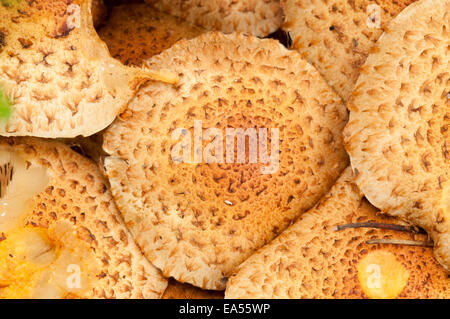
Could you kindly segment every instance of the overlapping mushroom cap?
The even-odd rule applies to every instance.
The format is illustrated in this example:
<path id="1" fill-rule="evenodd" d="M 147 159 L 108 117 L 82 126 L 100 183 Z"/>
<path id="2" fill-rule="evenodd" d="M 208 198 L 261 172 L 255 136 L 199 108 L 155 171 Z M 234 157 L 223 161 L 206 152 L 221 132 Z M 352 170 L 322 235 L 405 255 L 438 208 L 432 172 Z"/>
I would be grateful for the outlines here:
<path id="1" fill-rule="evenodd" d="M 159 53 L 168 48 L 181 39 L 188 39 L 193 38 L 207 31 L 206 30 L 175 17 L 161 12 L 145 4 L 130 4 L 112 7 L 108 20 L 103 27 L 99 30 L 99 34 L 103 41 L 107 44 L 112 56 L 118 59 L 126 65 L 135 66 L 140 66 L 149 58 Z"/>
<path id="2" fill-rule="evenodd" d="M 404 8 L 416 0 L 403 0 L 397 1 L 387 0 L 381 1 L 367 0 L 359 1 L 337 0 L 281 0 L 282 5 L 285 15 L 283 29 L 289 32 L 293 41 L 293 47 L 301 53 L 304 58 L 317 67 L 331 86 L 346 100 L 350 94 L 359 74 L 359 68 L 364 62 L 374 43 L 386 28 L 387 24 Z"/>
<path id="3" fill-rule="evenodd" d="M 29 138 L 0 139 L 1 182 L 1 196 L 2 214 L 0 218 L 0 298 L 159 298 L 163 293 L 167 285 L 167 281 L 156 268 L 147 261 L 127 230 L 114 203 L 106 180 L 93 162 L 77 154 L 61 143 Z"/>
<path id="4" fill-rule="evenodd" d="M 130 104 L 128 110 L 105 133 L 104 150 L 111 155 L 105 159 L 105 169 L 111 184 L 115 200 L 135 238 L 150 260 L 168 276 L 207 289 L 224 289 L 227 277 L 238 264 L 277 235 L 302 213 L 313 205 L 331 186 L 347 164 L 347 156 L 343 148 L 341 132 L 347 120 L 347 111 L 340 98 L 325 82 L 318 72 L 295 52 L 288 50 L 274 40 L 263 40 L 238 34 L 226 35 L 214 32 L 205 34 L 191 40 L 183 40 L 149 61 L 149 65 L 158 69 L 162 67 L 179 73 L 181 82 L 175 87 L 157 83 L 142 89 Z M 231 162 L 225 153 L 227 130 L 266 129 L 267 140 L 259 133 L 259 160 L 251 162 L 250 138 L 255 146 L 257 139 L 244 137 L 245 146 L 233 139 L 230 144 Z M 180 137 L 176 137 L 177 132 L 194 141 L 196 134 L 205 134 L 200 147 L 191 152 L 191 141 L 181 147 L 192 155 L 183 156 L 182 163 L 178 157 Z M 275 161 L 265 162 L 261 152 L 265 149 Z M 237 155 L 239 149 L 244 150 L 240 161 Z M 223 141 L 212 138 L 221 134 Z M 217 155 L 217 161 L 206 160 Z M 215 147 L 207 146 L 215 139 Z"/>
<path id="5" fill-rule="evenodd" d="M 152 78 L 161 80 L 160 73 L 125 67 L 118 61 L 110 57 L 107 47 L 98 37 L 93 26 L 90 0 L 64 1 L 15 1 L 2 1 L 0 8 L 0 92 L 9 99 L 6 107 L 11 110 L 0 122 L 0 135 L 7 136 L 29 135 L 43 137 L 73 137 L 79 135 L 87 136 L 96 133 L 109 125 L 124 108 L 144 80 Z M 162 80 L 176 81 L 170 77 Z"/>
<path id="6" fill-rule="evenodd" d="M 409 6 L 388 25 L 388 30 L 381 36 L 362 69 L 348 105 L 351 112 L 349 123 L 345 131 L 346 147 L 350 155 L 352 166 L 357 175 L 356 182 L 369 201 L 384 212 L 404 219 L 425 229 L 435 242 L 435 254 L 441 264 L 449 270 L 450 264 L 450 119 L 450 1 L 422 0 Z"/>
<path id="7" fill-rule="evenodd" d="M 340 299 L 359 298 L 450 298 L 450 280 L 444 268 L 436 262 L 429 247 L 383 244 L 370 244 L 370 241 L 384 240 L 421 241 L 426 240 L 426 235 L 414 233 L 412 229 L 396 219 L 383 217 L 378 210 L 367 202 L 356 185 L 349 167 L 325 197 L 312 209 L 303 215 L 298 221 L 270 243 L 261 249 L 240 265 L 228 282 L 225 294 L 225 298 L 319 298 L 336 298 Z"/>
<path id="8" fill-rule="evenodd" d="M 263 1 L 255 0 L 165 0 L 147 0 L 145 1 L 159 10 L 180 18 L 209 30 L 221 31 L 225 33 L 238 32 L 264 37 L 275 31 L 281 26 L 283 15 L 279 0 L 265 0 Z"/>

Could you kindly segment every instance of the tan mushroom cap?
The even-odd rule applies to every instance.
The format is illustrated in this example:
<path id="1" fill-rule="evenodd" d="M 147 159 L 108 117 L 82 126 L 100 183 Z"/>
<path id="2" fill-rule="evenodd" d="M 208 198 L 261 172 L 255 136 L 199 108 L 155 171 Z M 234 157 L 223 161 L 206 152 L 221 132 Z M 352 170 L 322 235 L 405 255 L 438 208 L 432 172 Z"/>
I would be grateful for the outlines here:
<path id="1" fill-rule="evenodd" d="M 109 17 L 104 26 L 99 30 L 99 34 L 103 41 L 107 44 L 112 56 L 127 65 L 141 66 L 144 61 L 168 48 L 181 39 L 188 39 L 193 38 L 206 31 L 180 19 L 158 11 L 147 5 L 143 4 L 130 4 L 112 7 Z"/>
<path id="2" fill-rule="evenodd" d="M 401 0 L 397 1 L 389 0 L 378 1 L 370 0 L 355 1 L 345 0 L 281 0 L 282 6 L 285 13 L 285 20 L 283 29 L 289 32 L 293 41 L 293 47 L 301 53 L 304 58 L 317 67 L 331 86 L 346 100 L 350 94 L 359 74 L 359 68 L 364 62 L 370 50 L 374 43 L 386 28 L 387 24 L 404 8 L 416 0 Z M 376 16 L 379 11 L 379 20 Z"/>
<path id="3" fill-rule="evenodd" d="M 450 145 L 450 104 L 449 100 L 450 84 L 450 1 L 421 0 L 411 5 L 389 23 L 387 32 L 380 38 L 366 62 L 348 104 L 351 114 L 349 123 L 346 129 L 346 147 L 350 155 L 353 169 L 357 174 L 356 182 L 371 203 L 388 214 L 399 217 L 425 229 L 435 242 L 435 254 L 441 264 L 449 270 L 450 264 L 450 161 L 449 149 Z"/>
<path id="4" fill-rule="evenodd" d="M 94 260 L 96 272 L 88 275 L 96 279 L 95 286 L 86 293 L 85 298 L 160 298 L 167 287 L 167 281 L 155 267 L 149 263 L 140 250 L 124 225 L 119 212 L 113 202 L 108 183 L 94 163 L 74 152 L 61 143 L 30 138 L 1 138 L 0 147 L 10 147 L 28 162 L 34 165 L 45 167 L 49 176 L 49 182 L 44 191 L 36 195 L 24 223 L 33 228 L 37 227 L 47 229 L 58 223 L 63 222 L 70 225 L 75 230 L 77 238 L 87 245 L 89 252 L 94 254 Z M 6 232 L 1 240 L 7 239 L 10 233 Z"/>
<path id="5" fill-rule="evenodd" d="M 180 18 L 209 30 L 221 31 L 225 33 L 240 32 L 257 36 L 264 37 L 277 30 L 282 25 L 283 14 L 279 0 L 210 0 L 206 1 L 202 0 L 147 0 L 145 1 L 159 10 Z"/>
<path id="6" fill-rule="evenodd" d="M 288 50 L 278 42 L 237 34 L 227 35 L 211 32 L 190 40 L 183 40 L 149 61 L 150 66 L 176 71 L 180 76 L 180 83 L 175 87 L 157 83 L 142 89 L 130 104 L 121 121 L 116 121 L 106 132 L 104 138 L 104 150 L 111 155 L 105 159 L 105 169 L 111 184 L 115 200 L 126 221 L 127 225 L 150 261 L 163 271 L 163 275 L 206 289 L 220 290 L 225 288 L 226 278 L 234 268 L 260 247 L 275 237 L 303 212 L 310 208 L 333 184 L 349 161 L 343 148 L 341 132 L 347 120 L 347 111 L 341 100 L 312 66 L 300 58 L 298 53 Z M 274 129 L 279 129 L 279 166 L 270 174 L 264 174 L 262 169 L 270 164 L 249 163 L 249 153 L 247 147 L 244 163 L 213 163 L 177 163 L 172 158 L 172 152 L 178 141 L 171 138 L 177 127 L 193 134 L 195 120 L 201 121 L 206 135 L 206 128 L 217 128 L 225 138 L 226 128 L 267 129 L 270 137 Z M 204 137 L 203 148 L 210 142 Z M 267 141 L 268 154 L 271 147 Z"/>
<path id="7" fill-rule="evenodd" d="M 176 281 L 170 278 L 168 286 L 162 298 L 163 299 L 223 299 L 223 292 L 215 291 L 203 290 L 188 284 L 183 284 Z"/>
<path id="8" fill-rule="evenodd" d="M 239 266 L 235 273 L 229 280 L 225 294 L 226 298 L 364 298 L 372 297 L 407 298 L 450 298 L 450 278 L 444 269 L 434 260 L 431 248 L 424 247 L 399 245 L 369 245 L 366 241 L 376 239 L 384 239 L 423 240 L 426 236 L 391 230 L 368 228 L 351 228 L 337 231 L 335 227 L 355 223 L 368 223 L 403 224 L 399 220 L 382 216 L 377 209 L 367 202 L 353 181 L 351 169 L 347 169 L 330 191 L 315 207 L 306 213 L 294 224 L 268 245 L 264 247 Z"/>
<path id="9" fill-rule="evenodd" d="M 140 66 L 144 65 L 146 60 L 168 48 L 181 39 L 185 38 L 187 39 L 192 38 L 205 32 L 205 30 L 190 24 L 180 19 L 160 12 L 144 4 L 131 4 L 116 6 L 111 8 L 108 19 L 99 31 L 99 35 L 103 41 L 105 41 L 112 56 L 126 65 L 136 66 Z M 105 154 L 102 148 L 104 130 L 94 135 L 87 137 L 78 137 L 70 139 L 60 139 L 65 143 L 82 154 L 100 163 Z"/>
<path id="10" fill-rule="evenodd" d="M 43 137 L 74 137 L 80 135 L 87 136 L 95 133 L 107 127 L 125 107 L 143 81 L 150 78 L 171 81 L 177 81 L 159 72 L 125 67 L 118 61 L 110 57 L 107 47 L 98 37 L 93 26 L 90 0 L 79 0 L 70 2 L 61 0 L 51 1 L 12 1 L 10 5 L 3 3 L 0 7 L 0 88 L 13 102 L 11 118 L 0 123 L 0 135 L 9 136 L 27 135 Z"/>
<path id="11" fill-rule="evenodd" d="M 190 24 L 180 19 L 160 12 L 144 4 L 131 3 L 133 4 L 122 5 L 116 6 L 111 8 L 108 19 L 102 28 L 98 31 L 101 38 L 107 45 L 112 56 L 126 65 L 135 66 L 140 66 L 145 65 L 145 61 L 152 56 L 160 53 L 181 39 L 185 38 L 187 39 L 192 38 L 205 32 L 205 30 Z M 104 130 L 94 135 L 87 137 L 79 137 L 61 140 L 69 146 L 100 164 L 104 155 L 102 147 Z"/>

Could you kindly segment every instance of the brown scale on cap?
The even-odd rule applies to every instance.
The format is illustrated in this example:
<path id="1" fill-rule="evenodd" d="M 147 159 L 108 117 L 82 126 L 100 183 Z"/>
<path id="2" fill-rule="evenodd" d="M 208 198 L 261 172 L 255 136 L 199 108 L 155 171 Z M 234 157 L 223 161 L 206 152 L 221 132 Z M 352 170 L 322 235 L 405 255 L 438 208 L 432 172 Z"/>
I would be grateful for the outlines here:
<path id="1" fill-rule="evenodd" d="M 364 62 L 372 46 L 386 28 L 387 24 L 404 8 L 416 0 L 330 0 L 281 0 L 282 6 L 285 13 L 285 20 L 283 29 L 289 32 L 293 40 L 293 47 L 301 53 L 303 57 L 317 67 L 331 86 L 346 100 L 351 92 L 352 88 L 358 77 L 360 67 Z M 376 23 L 370 10 L 367 10 L 370 5 L 378 5 L 380 9 L 380 28 L 371 28 L 372 23 Z"/>
<path id="2" fill-rule="evenodd" d="M 146 0 L 146 2 L 158 9 L 171 15 L 179 17 L 189 22 L 205 28 L 210 31 L 214 30 L 221 31 L 225 33 L 240 32 L 257 36 L 264 37 L 277 30 L 281 26 L 283 15 L 279 0 L 210 0 L 206 1 L 202 0 Z"/>
<path id="3" fill-rule="evenodd" d="M 49 182 L 45 189 L 36 196 L 24 222 L 32 228 L 48 229 L 54 224 L 63 222 L 71 226 L 75 231 L 77 236 L 88 248 L 90 253 L 94 253 L 94 261 L 97 265 L 96 272 L 88 275 L 96 280 L 94 287 L 85 293 L 84 298 L 159 298 L 163 293 L 167 285 L 167 280 L 163 278 L 160 272 L 147 261 L 125 227 L 118 211 L 113 203 L 107 182 L 94 163 L 70 150 L 67 146 L 57 142 L 44 141 L 31 138 L 18 138 L 10 139 L 2 138 L 0 142 L 1 147 L 9 147 L 20 155 L 29 163 L 46 169 L 49 176 Z M 7 231 L 5 235 L 7 239 L 9 234 Z"/>
<path id="4" fill-rule="evenodd" d="M 93 26 L 90 0 L 80 0 L 72 1 L 58 0 L 56 1 L 12 1 L 10 5 L 0 5 L 0 88 L 13 104 L 11 117 L 0 124 L 0 134 L 6 136 L 28 135 L 43 137 L 74 137 L 80 135 L 87 136 L 97 132 L 109 125 L 124 108 L 142 82 L 148 79 L 158 79 L 176 82 L 176 77 L 143 69 L 125 67 L 121 63 L 110 56 L 107 47 L 98 37 Z"/>
<path id="5" fill-rule="evenodd" d="M 105 159 L 105 168 L 112 186 L 114 197 L 130 229 L 150 260 L 167 276 L 207 289 L 224 289 L 227 275 L 254 251 L 275 237 L 303 212 L 311 207 L 329 189 L 348 162 L 342 143 L 341 132 L 347 120 L 347 111 L 341 100 L 325 82 L 318 72 L 295 52 L 287 50 L 275 40 L 262 40 L 237 34 L 227 35 L 213 32 L 188 40 L 183 40 L 149 61 L 149 65 L 156 68 L 163 67 L 180 73 L 180 84 L 176 87 L 154 84 L 141 90 L 121 118 L 127 120 L 117 121 L 105 132 L 104 150 L 111 155 Z M 269 137 L 272 128 L 279 129 L 279 170 L 271 174 L 261 174 L 262 163 L 222 164 L 218 163 L 178 164 L 171 159 L 172 148 L 178 141 L 170 138 L 175 129 L 183 128 L 192 133 L 195 120 L 202 120 L 204 129 L 217 127 L 225 137 L 225 128 L 267 128 Z"/>
<path id="6" fill-rule="evenodd" d="M 371 245 L 366 242 L 372 239 L 399 239 L 410 240 L 425 239 L 423 235 L 384 229 L 364 228 L 350 228 L 338 231 L 335 227 L 353 223 L 362 223 L 405 224 L 393 218 L 385 217 L 365 199 L 354 182 L 351 170 L 349 167 L 325 197 L 312 209 L 306 213 L 294 224 L 268 245 L 261 249 L 240 265 L 228 282 L 225 294 L 226 298 L 364 298 L 450 298 L 450 278 L 443 267 L 436 262 L 430 248 L 399 245 Z"/>
<path id="7" fill-rule="evenodd" d="M 357 174 L 356 182 L 371 203 L 388 214 L 399 217 L 425 229 L 433 240 L 435 245 L 435 254 L 439 262 L 449 270 L 450 264 L 450 158 L 448 151 L 450 140 L 449 128 L 450 122 L 450 106 L 448 96 L 450 89 L 450 1 L 422 0 L 409 6 L 388 25 L 388 31 L 380 38 L 366 62 L 348 104 L 351 114 L 349 123 L 346 129 L 346 147 L 350 155 L 353 169 Z"/>
<path id="8" fill-rule="evenodd" d="M 168 48 L 181 39 L 185 38 L 188 39 L 199 35 L 206 31 L 180 19 L 160 12 L 144 4 L 131 4 L 112 7 L 109 18 L 104 27 L 99 30 L 99 34 L 102 39 L 107 45 L 113 57 L 118 59 L 126 65 L 141 66 L 144 61 Z"/>

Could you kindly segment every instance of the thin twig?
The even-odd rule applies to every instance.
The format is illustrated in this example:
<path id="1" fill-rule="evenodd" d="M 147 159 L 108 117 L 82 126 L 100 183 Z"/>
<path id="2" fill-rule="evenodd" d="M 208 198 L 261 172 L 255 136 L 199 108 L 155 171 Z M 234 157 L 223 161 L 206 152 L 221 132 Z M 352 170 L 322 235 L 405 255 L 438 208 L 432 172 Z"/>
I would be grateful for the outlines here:
<path id="1" fill-rule="evenodd" d="M 427 241 L 415 241 L 411 240 L 391 239 L 374 239 L 372 240 L 368 240 L 367 239 L 366 244 L 385 244 L 402 245 L 415 246 L 430 247 L 434 247 L 433 242 Z"/>
<path id="2" fill-rule="evenodd" d="M 426 233 L 424 230 L 414 226 L 405 226 L 396 224 L 392 224 L 372 222 L 365 222 L 363 223 L 352 223 L 344 225 L 339 225 L 333 228 L 333 230 L 338 231 L 353 228 L 373 228 L 390 230 L 406 232 L 415 233 Z"/>

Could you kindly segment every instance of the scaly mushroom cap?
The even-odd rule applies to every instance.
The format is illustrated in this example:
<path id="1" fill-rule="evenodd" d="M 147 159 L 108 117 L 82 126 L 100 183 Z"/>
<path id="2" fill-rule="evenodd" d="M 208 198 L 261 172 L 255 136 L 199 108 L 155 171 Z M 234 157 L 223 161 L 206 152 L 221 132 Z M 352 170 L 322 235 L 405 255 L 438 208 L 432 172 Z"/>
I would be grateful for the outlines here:
<path id="1" fill-rule="evenodd" d="M 45 189 L 33 198 L 23 222 L 19 222 L 18 226 L 27 225 L 31 230 L 35 229 L 45 233 L 45 230 L 60 229 L 57 237 L 63 247 L 70 243 L 64 241 L 68 233 L 73 231 L 76 237 L 74 250 L 83 252 L 83 256 L 92 256 L 80 262 L 88 262 L 91 273 L 82 273 L 93 281 L 93 286 L 80 297 L 89 298 L 160 298 L 166 288 L 167 282 L 158 270 L 147 261 L 124 225 L 120 215 L 113 202 L 108 184 L 94 163 L 74 152 L 61 143 L 40 140 L 32 138 L 17 138 L 11 139 L 1 138 L 0 149 L 10 149 L 22 157 L 28 165 L 45 168 L 50 179 Z M 0 233 L 0 252 L 10 235 L 10 230 Z M 37 285 L 42 285 L 41 290 L 45 292 L 45 282 Z M 0 260 L 0 266 L 11 261 Z M 4 279 L 0 268 L 0 282 Z M 5 287 L 0 285 L 0 296 Z M 45 298 L 38 293 L 36 297 Z M 36 183 L 31 179 L 28 183 Z M 26 276 L 33 276 L 27 272 Z M 24 238 L 19 237 L 17 242 Z M 62 273 L 67 273 L 64 268 Z M 24 292 L 19 290 L 19 295 Z"/>
<path id="2" fill-rule="evenodd" d="M 177 87 L 156 83 L 142 89 L 130 104 L 121 121 L 117 121 L 105 132 L 104 149 L 110 156 L 105 159 L 105 169 L 112 186 L 114 198 L 130 229 L 148 258 L 167 276 L 206 289 L 224 289 L 227 276 L 254 251 L 275 237 L 303 212 L 311 207 L 332 185 L 348 162 L 342 143 L 341 132 L 347 120 L 347 111 L 341 100 L 312 66 L 274 40 L 263 40 L 238 34 L 227 35 L 211 32 L 190 40 L 183 40 L 149 61 L 150 66 L 176 71 L 181 76 Z M 225 160 L 227 146 L 223 145 L 222 163 L 177 163 L 172 156 L 179 141 L 171 136 L 180 128 L 194 138 L 194 120 L 202 121 L 204 151 L 212 138 L 206 138 L 206 128 L 217 128 L 225 141 L 227 128 L 241 129 L 267 129 L 267 145 L 261 134 L 259 140 L 270 155 L 274 153 L 270 139 L 275 129 L 279 131 L 279 163 L 273 160 L 272 171 L 262 171 L 270 165 L 259 160 L 255 163 L 249 162 L 249 148 L 245 148 L 245 163 L 237 163 L 235 145 L 228 147 L 234 154 L 234 163 Z"/>
<path id="3" fill-rule="evenodd" d="M 401 0 L 397 1 L 389 0 L 380 1 L 370 0 L 360 0 L 356 1 L 344 0 L 281 0 L 282 6 L 285 13 L 285 20 L 283 29 L 289 32 L 293 40 L 293 47 L 301 53 L 304 58 L 317 67 L 328 82 L 341 96 L 346 101 L 359 75 L 359 68 L 364 62 L 371 48 L 383 31 L 390 20 L 394 17 L 404 8 L 416 0 Z M 377 5 L 379 10 L 373 7 Z M 378 20 L 377 11 L 380 15 Z"/>
<path id="4" fill-rule="evenodd" d="M 351 169 L 347 169 L 330 191 L 315 207 L 306 213 L 294 224 L 268 245 L 264 247 L 239 266 L 235 273 L 229 280 L 225 294 L 225 298 L 345 298 L 443 298 L 448 299 L 450 295 L 450 279 L 445 270 L 434 260 L 431 248 L 414 246 L 388 245 L 370 245 L 365 241 L 377 239 L 401 239 L 405 240 L 424 239 L 410 233 L 382 229 L 366 228 L 350 228 L 337 231 L 335 227 L 355 223 L 370 223 L 401 224 L 397 219 L 380 216 L 378 210 L 367 202 L 354 183 Z"/>
<path id="5" fill-rule="evenodd" d="M 108 126 L 125 107 L 143 80 L 150 78 L 158 78 L 160 74 L 139 69 L 125 67 L 118 61 L 110 57 L 107 47 L 98 37 L 93 26 L 90 0 L 67 1 L 63 0 L 49 1 L 20 1 L 3 1 L 0 7 L 0 88 L 12 102 L 12 116 L 0 123 L 0 135 L 9 136 L 27 135 L 45 137 L 74 137 L 78 135 L 86 136 L 97 132 Z"/>
<path id="6" fill-rule="evenodd" d="M 188 39 L 193 38 L 206 31 L 180 19 L 161 12 L 145 4 L 129 4 L 113 7 L 111 10 L 108 20 L 103 27 L 99 30 L 99 34 L 103 41 L 107 44 L 112 56 L 118 59 L 126 65 L 141 66 L 144 61 L 168 48 L 181 39 Z"/>
<path id="7" fill-rule="evenodd" d="M 130 4 L 113 7 L 110 12 L 109 17 L 104 26 L 99 30 L 99 35 L 107 45 L 113 57 L 119 59 L 124 65 L 140 66 L 144 65 L 146 60 L 168 48 L 181 39 L 185 38 L 189 39 L 199 35 L 205 32 L 205 30 L 190 24 L 180 19 L 160 12 L 144 4 Z M 60 139 L 65 143 L 82 154 L 90 158 L 99 163 L 104 155 L 102 147 L 104 130 L 94 135 L 87 137 L 78 137 L 71 139 Z"/>
<path id="8" fill-rule="evenodd" d="M 390 23 L 387 31 L 379 40 L 364 65 L 348 105 L 351 112 L 350 120 L 345 133 L 347 149 L 350 155 L 352 166 L 357 175 L 356 182 L 371 203 L 388 214 L 402 218 L 425 229 L 435 242 L 435 254 L 439 262 L 449 270 L 450 264 L 450 119 L 450 1 L 422 0 L 409 6 Z"/>
<path id="9" fill-rule="evenodd" d="M 283 14 L 279 0 L 210 0 L 206 1 L 202 0 L 147 0 L 145 1 L 157 9 L 202 27 L 210 31 L 217 30 L 225 33 L 240 32 L 257 36 L 264 37 L 277 30 L 282 25 Z"/>

